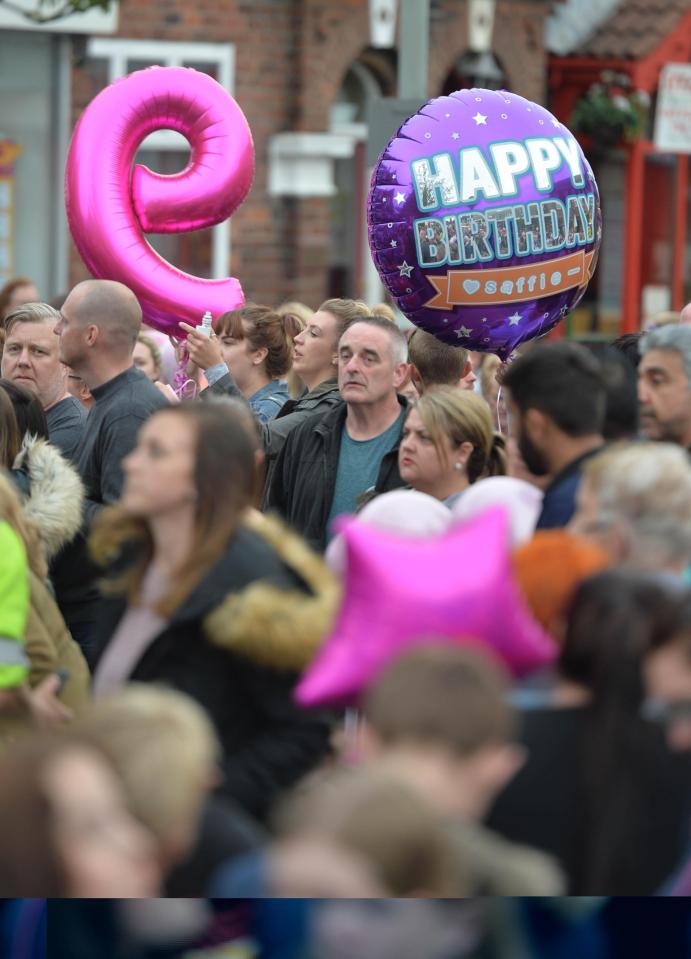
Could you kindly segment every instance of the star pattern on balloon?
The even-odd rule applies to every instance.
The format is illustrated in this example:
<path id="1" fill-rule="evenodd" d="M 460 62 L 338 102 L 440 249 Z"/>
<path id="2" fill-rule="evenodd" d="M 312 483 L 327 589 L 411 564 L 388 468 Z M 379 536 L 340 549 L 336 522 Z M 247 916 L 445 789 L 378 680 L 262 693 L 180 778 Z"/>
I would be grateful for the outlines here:
<path id="1" fill-rule="evenodd" d="M 470 335 L 472 331 L 468 328 L 462 325 L 457 331 L 456 329 L 456 334 L 458 338 L 471 336 Z"/>
<path id="2" fill-rule="evenodd" d="M 396 203 L 399 204 L 403 203 L 405 200 L 405 194 L 400 191 L 396 193 L 394 198 Z"/>
<path id="3" fill-rule="evenodd" d="M 509 545 L 509 522 L 506 510 L 494 508 L 439 535 L 423 539 L 397 536 L 366 525 L 353 518 L 340 522 L 348 555 L 343 602 L 333 629 L 296 689 L 296 700 L 304 706 L 356 703 L 361 693 L 392 662 L 410 647 L 429 641 L 485 647 L 519 677 L 553 661 L 558 651 L 554 642 L 532 618 L 513 575 Z"/>
<path id="4" fill-rule="evenodd" d="M 483 115 L 478 111 L 475 116 L 472 117 L 477 126 L 486 125 L 487 117 L 486 115 Z"/>
<path id="5" fill-rule="evenodd" d="M 404 260 L 399 266 L 399 276 L 405 276 L 409 278 L 414 268 L 414 267 L 410 265 Z"/>
<path id="6" fill-rule="evenodd" d="M 521 316 L 518 312 L 514 312 L 513 314 L 508 317 L 510 326 L 517 326 L 520 322 Z"/>
<path id="7" fill-rule="evenodd" d="M 390 247 L 395 248 L 397 247 L 397 240 L 393 239 L 390 242 Z"/>
<path id="8" fill-rule="evenodd" d="M 453 140 L 457 140 L 460 138 L 460 134 L 459 133 L 454 131 L 451 136 Z"/>

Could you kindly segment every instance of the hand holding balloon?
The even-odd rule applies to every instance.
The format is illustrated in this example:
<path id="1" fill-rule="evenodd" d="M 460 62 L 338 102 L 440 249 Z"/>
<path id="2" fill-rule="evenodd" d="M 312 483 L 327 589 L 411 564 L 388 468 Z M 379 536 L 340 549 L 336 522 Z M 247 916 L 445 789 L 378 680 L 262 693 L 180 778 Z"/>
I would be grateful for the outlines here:
<path id="1" fill-rule="evenodd" d="M 190 360 L 200 369 L 205 370 L 223 361 L 216 333 L 208 336 L 197 328 L 181 321 L 179 325 L 187 334 L 186 343 Z"/>
<path id="2" fill-rule="evenodd" d="M 243 201 L 252 183 L 254 152 L 250 131 L 243 113 L 229 94 L 213 78 L 192 69 L 152 67 L 135 73 L 110 85 L 87 106 L 74 132 L 67 159 L 65 189 L 68 220 L 74 241 L 87 267 L 95 277 L 117 280 L 131 288 L 141 303 L 146 325 L 176 336 L 180 316 L 194 324 L 207 308 L 216 316 L 243 303 L 242 289 L 237 279 L 209 280 L 185 274 L 160 257 L 147 242 L 143 232 L 172 233 L 203 229 L 227 219 Z M 190 140 L 191 158 L 184 171 L 165 177 L 133 163 L 143 139 L 159 129 L 173 129 Z"/>

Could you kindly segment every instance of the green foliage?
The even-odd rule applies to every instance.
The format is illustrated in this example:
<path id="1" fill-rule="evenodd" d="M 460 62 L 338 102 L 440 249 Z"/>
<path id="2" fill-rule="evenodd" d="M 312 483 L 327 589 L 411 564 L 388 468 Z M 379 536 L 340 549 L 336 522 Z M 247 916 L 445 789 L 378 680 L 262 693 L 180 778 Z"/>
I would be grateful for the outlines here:
<path id="1" fill-rule="evenodd" d="M 622 139 L 632 142 L 644 134 L 646 128 L 650 99 L 646 92 L 632 89 L 629 77 L 624 74 L 618 74 L 605 70 L 601 75 L 600 82 L 593 84 L 577 103 L 571 118 L 571 126 L 574 130 L 583 132 L 602 142 L 614 144 Z"/>
<path id="2" fill-rule="evenodd" d="M 73 13 L 82 13 L 92 9 L 98 9 L 106 12 L 112 4 L 113 0 L 35 0 L 35 5 L 33 9 L 25 9 L 12 2 L 12 0 L 0 0 L 0 7 L 4 7 L 20 14 L 30 21 L 36 23 L 46 23 L 61 19 Z"/>

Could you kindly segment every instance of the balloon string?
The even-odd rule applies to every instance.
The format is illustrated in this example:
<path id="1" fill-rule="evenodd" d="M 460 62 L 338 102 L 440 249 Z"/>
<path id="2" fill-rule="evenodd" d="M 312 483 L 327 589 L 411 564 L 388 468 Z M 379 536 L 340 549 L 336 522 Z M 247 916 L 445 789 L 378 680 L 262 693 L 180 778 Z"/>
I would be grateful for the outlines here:
<path id="1" fill-rule="evenodd" d="M 503 388 L 500 384 L 497 395 L 496 408 L 496 421 L 497 429 L 498 433 L 503 435 L 501 419 L 501 405 L 503 397 L 502 395 L 503 391 Z"/>
<path id="2" fill-rule="evenodd" d="M 170 336 L 171 341 L 176 348 L 179 357 L 179 361 L 173 375 L 173 390 L 179 399 L 190 398 L 195 398 L 197 391 L 197 385 L 194 380 L 189 377 L 187 372 L 189 361 L 189 353 L 187 345 L 178 340 Z"/>

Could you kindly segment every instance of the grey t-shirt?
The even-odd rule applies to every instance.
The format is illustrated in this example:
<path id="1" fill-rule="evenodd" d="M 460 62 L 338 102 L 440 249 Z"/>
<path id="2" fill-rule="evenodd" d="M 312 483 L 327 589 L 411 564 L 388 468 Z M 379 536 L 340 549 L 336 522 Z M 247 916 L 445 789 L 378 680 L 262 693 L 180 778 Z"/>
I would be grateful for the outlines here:
<path id="1" fill-rule="evenodd" d="M 73 396 L 69 395 L 46 411 L 46 416 L 50 441 L 61 450 L 65 457 L 76 463 L 77 451 L 81 442 L 88 413 L 79 401 Z"/>
<path id="2" fill-rule="evenodd" d="M 331 524 L 337 516 L 356 513 L 358 498 L 376 484 L 382 460 L 385 454 L 395 447 L 399 439 L 406 410 L 402 409 L 397 419 L 387 430 L 371 439 L 362 441 L 354 440 L 349 436 L 345 422 L 343 428 L 334 494 L 327 524 L 327 539 L 332 538 Z"/>

